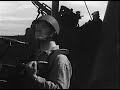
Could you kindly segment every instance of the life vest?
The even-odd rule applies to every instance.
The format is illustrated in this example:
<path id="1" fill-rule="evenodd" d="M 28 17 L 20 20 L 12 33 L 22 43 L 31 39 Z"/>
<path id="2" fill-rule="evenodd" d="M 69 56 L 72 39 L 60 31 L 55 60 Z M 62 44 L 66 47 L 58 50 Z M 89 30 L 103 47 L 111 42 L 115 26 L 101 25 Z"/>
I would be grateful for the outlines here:
<path id="1" fill-rule="evenodd" d="M 69 53 L 70 52 L 66 49 L 58 49 L 56 50 L 52 50 L 52 51 L 48 57 L 45 58 L 48 60 L 43 60 L 47 62 L 48 63 L 41 63 L 40 67 L 41 66 L 39 69 L 38 73 L 40 74 L 37 75 L 47 79 L 50 71 L 51 71 L 54 61 L 57 55 L 61 54 L 68 55 Z M 39 71 L 40 71 L 41 72 L 39 72 Z"/>

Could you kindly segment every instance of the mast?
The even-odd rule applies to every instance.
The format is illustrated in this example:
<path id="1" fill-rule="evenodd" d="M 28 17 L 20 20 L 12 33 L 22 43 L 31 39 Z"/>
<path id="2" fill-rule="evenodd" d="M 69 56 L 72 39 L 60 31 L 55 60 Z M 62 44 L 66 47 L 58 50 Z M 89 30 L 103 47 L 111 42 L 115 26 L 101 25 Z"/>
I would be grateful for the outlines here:
<path id="1" fill-rule="evenodd" d="M 52 1 L 52 10 L 51 15 L 57 19 L 58 19 L 58 15 L 59 5 L 59 1 Z"/>

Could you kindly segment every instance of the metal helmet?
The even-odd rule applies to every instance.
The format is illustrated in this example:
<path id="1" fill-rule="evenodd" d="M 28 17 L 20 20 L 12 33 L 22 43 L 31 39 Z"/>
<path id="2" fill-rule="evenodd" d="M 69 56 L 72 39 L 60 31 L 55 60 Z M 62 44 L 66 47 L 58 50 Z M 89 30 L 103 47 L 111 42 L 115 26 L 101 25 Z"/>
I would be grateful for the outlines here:
<path id="1" fill-rule="evenodd" d="M 99 16 L 99 11 L 96 11 L 91 14 L 94 16 Z"/>
<path id="2" fill-rule="evenodd" d="M 48 15 L 44 15 L 40 17 L 39 16 L 38 20 L 42 20 L 46 21 L 52 25 L 58 35 L 60 30 L 60 29 L 59 25 L 57 21 L 53 16 Z"/>

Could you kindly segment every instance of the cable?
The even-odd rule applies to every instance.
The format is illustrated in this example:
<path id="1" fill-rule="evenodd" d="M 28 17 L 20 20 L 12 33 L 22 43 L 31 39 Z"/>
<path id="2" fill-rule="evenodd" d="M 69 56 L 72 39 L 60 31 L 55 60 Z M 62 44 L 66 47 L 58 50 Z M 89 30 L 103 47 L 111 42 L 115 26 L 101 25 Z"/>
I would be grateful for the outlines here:
<path id="1" fill-rule="evenodd" d="M 34 3 L 32 4 L 38 8 L 38 14 L 36 18 L 37 20 L 40 14 L 40 8 L 32 1 L 30 2 Z"/>
<path id="2" fill-rule="evenodd" d="M 31 1 L 35 7 L 36 6 L 39 10 L 39 7 L 32 1 Z"/>
<path id="3" fill-rule="evenodd" d="M 91 21 L 92 19 L 92 18 L 90 14 L 89 10 L 85 1 L 84 2 L 86 7 L 89 14 Z"/>
<path id="4" fill-rule="evenodd" d="M 50 9 L 51 11 L 51 9 L 47 4 L 43 3 L 41 3 Z"/>

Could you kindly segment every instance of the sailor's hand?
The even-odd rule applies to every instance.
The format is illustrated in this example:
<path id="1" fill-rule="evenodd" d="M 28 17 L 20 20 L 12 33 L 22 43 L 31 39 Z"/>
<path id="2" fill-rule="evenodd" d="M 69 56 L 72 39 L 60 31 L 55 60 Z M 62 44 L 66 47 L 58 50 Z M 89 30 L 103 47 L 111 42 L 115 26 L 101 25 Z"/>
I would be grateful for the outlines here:
<path id="1" fill-rule="evenodd" d="M 24 71 L 25 75 L 27 75 L 28 77 L 32 77 L 31 78 L 37 74 L 37 62 L 36 61 L 33 61 L 29 62 L 27 65 L 26 63 L 25 73 Z"/>

